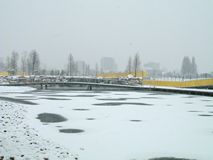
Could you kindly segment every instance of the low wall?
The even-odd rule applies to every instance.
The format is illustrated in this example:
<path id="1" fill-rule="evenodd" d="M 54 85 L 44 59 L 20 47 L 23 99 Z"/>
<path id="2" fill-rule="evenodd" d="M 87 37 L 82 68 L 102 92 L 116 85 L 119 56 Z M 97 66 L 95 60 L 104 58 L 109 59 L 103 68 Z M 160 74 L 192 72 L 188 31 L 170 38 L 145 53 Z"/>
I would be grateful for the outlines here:
<path id="1" fill-rule="evenodd" d="M 213 86 L 213 79 L 200 79 L 202 80 L 197 80 L 181 81 L 172 81 L 156 80 L 144 80 L 143 83 L 144 85 L 157 86 L 161 86 L 174 87 L 185 88 L 194 87 L 198 87 Z"/>

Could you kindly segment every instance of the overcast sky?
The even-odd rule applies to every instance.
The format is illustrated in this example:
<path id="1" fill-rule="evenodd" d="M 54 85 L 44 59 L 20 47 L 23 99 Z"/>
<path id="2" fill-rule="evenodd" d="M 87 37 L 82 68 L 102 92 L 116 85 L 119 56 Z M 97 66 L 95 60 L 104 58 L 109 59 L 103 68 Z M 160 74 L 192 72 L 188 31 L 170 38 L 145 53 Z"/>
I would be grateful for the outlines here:
<path id="1" fill-rule="evenodd" d="M 39 52 L 42 63 L 47 67 L 64 68 L 68 54 L 72 53 L 75 59 L 80 60 L 84 60 L 93 66 L 97 62 L 99 62 L 101 57 L 106 56 L 114 57 L 120 69 L 125 68 L 129 56 L 139 52 L 143 64 L 149 62 L 160 62 L 162 67 L 166 67 L 170 70 L 180 69 L 183 56 L 195 56 L 199 72 L 206 72 L 213 71 L 213 0 L 0 0 L 0 57 L 5 57 L 10 54 L 14 50 L 20 53 L 35 49 Z"/>

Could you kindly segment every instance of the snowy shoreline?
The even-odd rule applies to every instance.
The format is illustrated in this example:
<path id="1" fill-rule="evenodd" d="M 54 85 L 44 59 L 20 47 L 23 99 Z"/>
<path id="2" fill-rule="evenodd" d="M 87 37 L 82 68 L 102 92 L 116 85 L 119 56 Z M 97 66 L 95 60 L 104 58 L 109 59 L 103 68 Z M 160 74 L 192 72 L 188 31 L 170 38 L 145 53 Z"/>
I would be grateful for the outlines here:
<path id="1" fill-rule="evenodd" d="M 51 142 L 39 136 L 38 132 L 34 129 L 30 127 L 27 123 L 25 123 L 27 111 L 26 106 L 4 101 L 0 101 L 0 129 L 1 127 L 0 134 L 0 156 L 4 156 L 4 159 L 8 159 L 13 156 L 16 160 L 27 159 L 31 159 L 38 160 L 46 158 L 51 159 L 77 159 L 77 156 L 70 153 L 70 151 L 57 144 Z"/>

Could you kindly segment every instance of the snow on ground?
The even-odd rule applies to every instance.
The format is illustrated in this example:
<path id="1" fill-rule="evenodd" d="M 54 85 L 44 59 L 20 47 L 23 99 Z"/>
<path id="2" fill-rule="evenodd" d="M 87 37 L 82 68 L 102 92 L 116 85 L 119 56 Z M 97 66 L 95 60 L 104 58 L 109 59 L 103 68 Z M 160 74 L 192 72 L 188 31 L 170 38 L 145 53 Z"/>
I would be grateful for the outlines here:
<path id="1" fill-rule="evenodd" d="M 35 90 L 35 88 L 27 87 L 23 86 L 25 87 L 21 86 L 10 86 L 4 87 L 6 86 L 0 86 L 0 93 L 9 93 L 7 92 L 15 93 L 19 93 L 24 92 L 31 91 Z"/>
<path id="2" fill-rule="evenodd" d="M 16 104 L 5 102 L 1 102 L 0 107 L 1 110 L 0 115 L 0 129 L 1 127 L 0 134 L 0 156 L 4 156 L 5 159 L 8 159 L 14 156 L 16 160 L 24 160 L 28 159 L 39 160 L 46 158 L 53 159 L 53 160 L 60 159 L 67 159 L 65 160 L 75 159 L 76 156 L 71 154 L 68 149 L 66 149 L 60 145 L 52 142 L 48 140 L 42 138 L 38 132 L 24 121 L 26 112 L 25 107 Z"/>
<path id="3" fill-rule="evenodd" d="M 48 140 L 41 137 L 39 133 L 26 122 L 27 107 L 22 105 L 17 104 L 4 101 L 0 100 L 0 157 L 3 156 L 5 160 L 15 157 L 16 160 L 24 160 L 28 159 L 39 160 L 46 158 L 55 160 L 59 159 L 70 160 L 77 158 L 77 156 L 72 154 L 69 150 L 60 145 Z"/>
<path id="4" fill-rule="evenodd" d="M 152 92 L 136 92 L 126 91 L 120 92 L 116 91 L 104 92 L 72 91 L 48 91 L 29 92 L 25 93 L 7 94 L 6 96 L 11 98 L 22 99 L 39 104 L 37 105 L 16 104 L 16 106 L 24 106 L 26 111 L 22 113 L 25 115 L 24 123 L 32 129 L 37 131 L 40 137 L 54 143 L 69 149 L 72 153 L 78 156 L 80 160 L 86 160 L 90 159 L 95 160 L 145 160 L 156 157 L 181 157 L 200 160 L 208 160 L 213 159 L 213 154 L 212 150 L 213 146 L 213 97 L 158 93 Z M 67 121 L 56 123 L 45 123 L 35 118 L 42 113 L 51 113 L 60 115 L 68 119 Z M 61 133 L 59 129 L 79 129 L 85 131 L 78 133 Z M 9 147 L 12 153 L 14 147 Z"/>

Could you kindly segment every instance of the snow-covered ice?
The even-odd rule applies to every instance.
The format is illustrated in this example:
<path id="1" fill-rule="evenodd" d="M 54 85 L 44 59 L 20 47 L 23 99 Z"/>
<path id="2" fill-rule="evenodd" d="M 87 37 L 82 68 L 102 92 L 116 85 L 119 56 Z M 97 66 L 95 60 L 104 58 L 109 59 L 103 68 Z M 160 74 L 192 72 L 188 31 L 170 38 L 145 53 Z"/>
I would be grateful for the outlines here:
<path id="1" fill-rule="evenodd" d="M 117 91 L 100 92 L 86 91 L 53 91 L 48 90 L 44 91 L 38 91 L 23 93 L 8 93 L 5 95 L 1 94 L 1 96 L 19 99 L 23 99 L 37 104 L 38 105 L 20 104 L 16 104 L 9 102 L 1 102 L 2 106 L 7 103 L 21 107 L 23 105 L 25 112 L 23 111 L 24 123 L 41 137 L 47 141 L 64 147 L 68 149 L 70 153 L 77 156 L 81 160 L 86 160 L 90 159 L 95 160 L 145 160 L 156 157 L 182 157 L 190 159 L 205 160 L 209 160 L 213 159 L 213 154 L 212 150 L 213 146 L 213 98 L 211 97 L 186 95 L 182 94 L 170 94 L 151 92 Z M 60 115 L 66 118 L 66 121 L 55 123 L 50 123 L 42 122 L 35 117 L 43 113 L 50 113 Z M 59 131 L 62 129 L 78 129 L 82 131 L 78 133 L 63 133 Z M 10 154 L 14 149 L 10 148 Z"/>
<path id="2" fill-rule="evenodd" d="M 7 92 L 14 93 L 19 93 L 24 92 L 31 91 L 35 90 L 35 88 L 20 86 L 6 86 L 8 87 L 4 86 L 0 86 L 0 94 L 3 93 L 9 93 Z"/>

